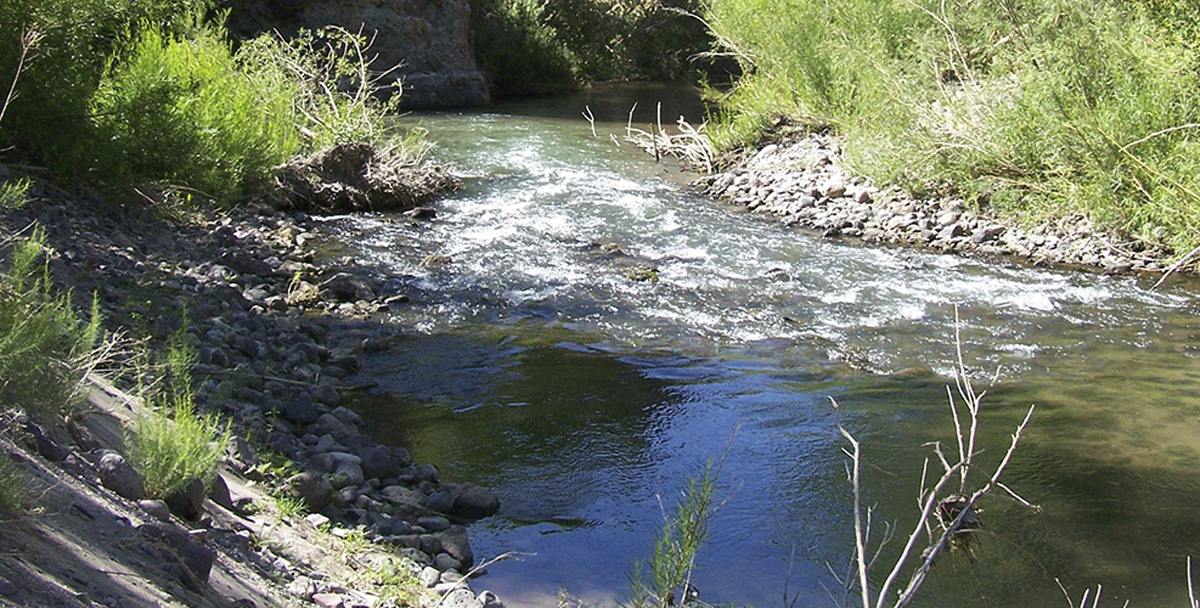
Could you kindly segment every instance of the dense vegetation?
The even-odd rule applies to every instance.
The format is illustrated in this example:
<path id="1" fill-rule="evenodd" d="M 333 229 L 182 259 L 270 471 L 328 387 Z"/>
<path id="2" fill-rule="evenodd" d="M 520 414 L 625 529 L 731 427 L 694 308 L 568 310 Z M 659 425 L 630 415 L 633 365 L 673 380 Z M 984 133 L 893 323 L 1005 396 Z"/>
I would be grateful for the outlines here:
<path id="1" fill-rule="evenodd" d="M 709 50 L 710 42 L 707 31 L 700 21 L 678 11 L 697 12 L 699 4 L 692 0 L 479 0 L 471 3 L 475 47 L 481 67 L 490 75 L 493 96 L 499 98 L 557 93 L 591 81 L 637 78 L 665 80 L 693 77 L 705 64 L 693 63 L 696 55 Z"/>
<path id="2" fill-rule="evenodd" d="M 718 38 L 737 56 L 747 74 L 726 98 L 714 138 L 725 150 L 754 143 L 782 117 L 817 128 L 833 128 L 845 138 L 848 158 L 856 169 L 883 182 L 902 184 L 919 193 L 953 190 L 974 202 L 1037 221 L 1056 216 L 1085 213 L 1101 224 L 1181 254 L 1200 243 L 1200 150 L 1195 123 L 1200 122 L 1200 5 L 1184 0 L 1000 0 L 984 3 L 962 0 L 710 0 L 706 15 Z"/>
<path id="3" fill-rule="evenodd" d="M 383 136 L 383 116 L 391 107 L 363 91 L 372 84 L 362 71 L 361 42 L 345 31 L 331 29 L 287 41 L 268 36 L 234 47 L 220 13 L 206 0 L 13 0 L 0 4 L 0 81 L 15 91 L 0 127 L 0 144 L 16 144 L 36 161 L 66 175 L 86 176 L 123 190 L 151 185 L 163 190 L 198 192 L 221 202 L 263 191 L 274 169 L 290 158 L 321 147 Z M 354 85 L 348 90 L 332 90 L 331 83 L 343 77 Z"/>

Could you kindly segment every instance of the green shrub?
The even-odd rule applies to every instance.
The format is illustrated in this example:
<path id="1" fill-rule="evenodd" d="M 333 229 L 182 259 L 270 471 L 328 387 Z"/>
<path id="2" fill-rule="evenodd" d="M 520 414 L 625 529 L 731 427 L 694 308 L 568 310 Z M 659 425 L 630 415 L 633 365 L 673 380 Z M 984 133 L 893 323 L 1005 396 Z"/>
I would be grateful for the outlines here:
<path id="1" fill-rule="evenodd" d="M 137 419 L 133 431 L 127 439 L 131 463 L 144 477 L 147 495 L 154 497 L 165 497 L 183 488 L 194 480 L 202 480 L 206 485 L 210 484 L 230 438 L 228 430 L 213 414 L 201 415 L 196 412 L 190 369 L 194 356 L 193 348 L 185 338 L 186 334 L 182 331 L 172 339 L 167 356 L 167 375 L 165 384 L 146 396 L 150 411 Z"/>
<path id="2" fill-rule="evenodd" d="M 573 89 L 577 86 L 576 59 L 552 28 L 541 22 L 543 5 L 536 0 L 498 0 L 494 2 L 472 2 L 472 26 L 479 63 L 490 79 L 490 88 L 494 97 L 501 98 L 551 94 Z"/>
<path id="3" fill-rule="evenodd" d="M 152 27 L 143 27 L 131 44 L 128 58 L 123 61 L 114 60 L 93 97 L 90 109 L 99 141 L 104 142 L 94 164 L 111 179 L 135 185 L 151 182 L 165 182 L 194 188 L 222 200 L 265 185 L 273 169 L 297 151 L 300 144 L 291 100 L 297 88 L 268 69 L 242 70 L 219 28 L 198 26 L 184 36 L 165 35 Z"/>
<path id="4" fill-rule="evenodd" d="M 33 27 L 42 37 L 36 51 L 29 59 L 4 125 L 0 126 L 0 139 L 8 143 L 17 143 L 52 167 L 79 171 L 85 169 L 93 157 L 86 153 L 94 143 L 87 108 L 110 58 L 138 24 L 153 24 L 156 29 L 174 31 L 190 22 L 192 11 L 203 11 L 208 5 L 207 0 L 6 0 L 0 3 L 0 80 L 6 91 L 22 54 L 22 36 Z"/>
<path id="5" fill-rule="evenodd" d="M 100 333 L 98 308 L 94 300 L 90 321 L 82 324 L 72 308 L 69 294 L 58 294 L 53 290 L 47 261 L 43 256 L 45 236 L 41 228 L 35 228 L 28 238 L 15 240 L 9 244 L 7 272 L 0 277 L 0 408 L 22 407 L 39 412 L 61 412 L 77 404 L 83 380 L 95 364 Z"/>
<path id="6" fill-rule="evenodd" d="M 918 193 L 951 187 L 971 200 L 1039 218 L 1083 212 L 1102 225 L 1184 252 L 1200 242 L 1200 150 L 1194 142 L 1200 114 L 1200 69 L 1193 31 L 1200 9 L 1172 0 L 1004 0 L 988 5 L 968 0 L 896 2 L 888 0 L 848 0 L 836 3 L 813 0 L 711 0 L 708 16 L 717 34 L 737 51 L 747 72 L 718 113 L 719 127 L 710 132 L 716 145 L 728 148 L 753 143 L 781 115 L 839 131 L 847 141 L 847 157 L 854 168 L 880 181 L 903 184 Z"/>

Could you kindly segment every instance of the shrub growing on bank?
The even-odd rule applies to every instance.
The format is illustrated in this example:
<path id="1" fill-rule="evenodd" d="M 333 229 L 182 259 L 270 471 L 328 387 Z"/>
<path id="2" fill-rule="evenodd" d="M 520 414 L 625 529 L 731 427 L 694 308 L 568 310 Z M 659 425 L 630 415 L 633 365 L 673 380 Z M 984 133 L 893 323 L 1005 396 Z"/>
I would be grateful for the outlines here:
<path id="1" fill-rule="evenodd" d="M 144 477 L 147 495 L 153 497 L 167 497 L 197 479 L 210 484 L 230 438 L 229 430 L 213 415 L 197 414 L 190 369 L 194 358 L 194 349 L 187 340 L 185 331 L 180 331 L 170 341 L 167 359 L 165 385 L 144 395 L 150 411 L 136 420 L 133 431 L 127 439 L 131 463 Z"/>
<path id="2" fill-rule="evenodd" d="M 87 374 L 95 364 L 100 333 L 98 308 L 94 302 L 89 322 L 82 324 L 70 304 L 70 295 L 54 292 L 44 254 L 44 233 L 36 227 L 27 238 L 15 239 L 7 244 L 7 270 L 0 278 L 0 408 L 22 407 L 39 412 L 60 412 L 73 406 L 79 398 L 79 391 Z"/>
<path id="3" fill-rule="evenodd" d="M 273 169 L 297 151 L 300 145 L 291 99 L 298 96 L 298 86 L 263 66 L 243 70 L 220 29 L 198 24 L 184 34 L 172 35 L 144 25 L 130 44 L 129 58 L 113 63 L 100 82 L 89 107 L 101 150 L 94 164 L 107 179 L 119 183 L 163 182 L 186 185 L 222 200 L 264 187 Z"/>
<path id="4" fill-rule="evenodd" d="M 974 201 L 1039 218 L 1083 212 L 1102 224 L 1183 253 L 1200 242 L 1200 150 L 1195 143 L 1200 109 L 1200 67 L 1193 35 L 1200 12 L 1192 3 L 1151 0 L 1004 0 L 986 5 L 968 0 L 896 2 L 884 0 L 850 0 L 834 3 L 812 0 L 712 0 L 707 14 L 717 34 L 738 54 L 748 74 L 726 100 L 713 139 L 727 149 L 756 141 L 780 114 L 839 131 L 847 141 L 847 157 L 855 168 L 881 181 L 899 183 L 919 193 L 950 187 Z"/>

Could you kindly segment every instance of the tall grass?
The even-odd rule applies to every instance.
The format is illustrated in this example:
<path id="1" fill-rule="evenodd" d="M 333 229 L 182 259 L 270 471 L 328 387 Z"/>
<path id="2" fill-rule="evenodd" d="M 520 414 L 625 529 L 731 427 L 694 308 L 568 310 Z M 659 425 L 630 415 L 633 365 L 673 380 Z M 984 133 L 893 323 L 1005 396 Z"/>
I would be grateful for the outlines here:
<path id="1" fill-rule="evenodd" d="M 94 301 L 89 321 L 82 323 L 71 306 L 69 294 L 59 294 L 53 288 L 45 255 L 45 234 L 40 228 L 34 228 L 28 237 L 7 242 L 7 270 L 0 277 L 0 408 L 23 407 L 33 411 L 49 413 L 66 411 L 77 403 L 83 381 L 96 362 L 100 332 L 98 307 Z"/>
<path id="2" fill-rule="evenodd" d="M 919 193 L 954 190 L 973 201 L 1039 219 L 1054 215 L 1087 214 L 1100 224 L 1181 253 L 1200 243 L 1200 148 L 1195 144 L 1200 113 L 1200 70 L 1194 34 L 1200 13 L 1198 5 L 1168 0 L 998 0 L 992 4 L 962 0 L 850 0 L 834 3 L 815 0 L 711 0 L 707 14 L 716 34 L 738 53 L 748 73 L 726 100 L 712 139 L 726 149 L 755 142 L 778 116 L 788 116 L 816 127 L 833 128 L 846 138 L 848 159 L 855 169 L 883 181 L 902 184 Z"/>

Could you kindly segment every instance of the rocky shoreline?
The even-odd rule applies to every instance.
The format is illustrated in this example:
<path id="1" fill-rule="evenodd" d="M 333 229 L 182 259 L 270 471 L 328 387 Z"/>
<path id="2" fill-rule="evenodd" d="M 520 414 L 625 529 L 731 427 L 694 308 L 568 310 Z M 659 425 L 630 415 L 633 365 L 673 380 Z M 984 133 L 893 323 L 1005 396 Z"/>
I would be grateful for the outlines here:
<path id="1" fill-rule="evenodd" d="M 1159 273 L 1169 270 L 1165 252 L 1134 241 L 1102 232 L 1085 217 L 1070 218 L 1028 229 L 953 198 L 919 200 L 894 189 L 881 189 L 843 168 L 841 142 L 832 135 L 796 131 L 784 134 L 778 143 L 769 144 L 723 171 L 697 179 L 694 185 L 707 194 L 757 212 L 774 214 L 786 225 L 819 233 L 824 237 L 855 239 L 870 243 L 892 244 L 925 248 L 935 251 L 998 256 L 1033 265 L 1058 265 L 1111 273 Z"/>
<path id="2" fill-rule="evenodd" d="M 237 435 L 226 463 L 228 473 L 252 484 L 270 484 L 263 462 L 285 458 L 300 468 L 281 480 L 278 490 L 304 502 L 312 525 L 364 538 L 406 560 L 412 578 L 434 594 L 422 596 L 421 604 L 474 608 L 502 606 L 493 593 L 472 594 L 464 579 L 476 564 L 465 525 L 497 512 L 499 501 L 485 487 L 444 482 L 433 464 L 415 464 L 406 449 L 375 443 L 358 415 L 344 404 L 344 396 L 355 388 L 343 380 L 357 371 L 360 356 L 384 351 L 397 330 L 366 319 L 375 310 L 404 303 L 405 295 L 385 291 L 365 267 L 319 261 L 312 249 L 313 234 L 303 213 L 286 214 L 257 204 L 234 209 L 217 218 L 192 217 L 182 222 L 166 222 L 65 193 L 46 183 L 36 183 L 24 208 L 0 210 L 0 223 L 6 237 L 22 233 L 35 224 L 45 229 L 50 250 L 49 264 L 57 284 L 71 291 L 84 310 L 95 293 L 107 326 L 157 341 L 185 324 L 199 355 L 194 371 L 200 409 L 222 413 Z M 303 568 L 273 567 L 279 558 L 264 544 L 225 552 L 232 559 L 264 567 L 289 601 L 327 607 L 373 606 L 341 586 L 323 583 L 338 577 L 302 576 Z M 195 511 L 164 518 L 195 539 L 223 537 L 200 507 L 203 496 L 195 497 Z M 65 451 L 97 471 L 105 451 L 80 445 Z M 249 501 L 224 496 L 222 501 L 236 515 L 250 517 Z M 15 601 L 23 590 L 4 588 L 0 596 Z M 136 492 L 122 491 L 126 501 L 146 503 Z M 238 606 L 261 605 L 248 598 L 230 598 Z M 202 540 L 213 552 L 228 549 Z M 278 458 L 259 457 L 264 449 Z"/>

